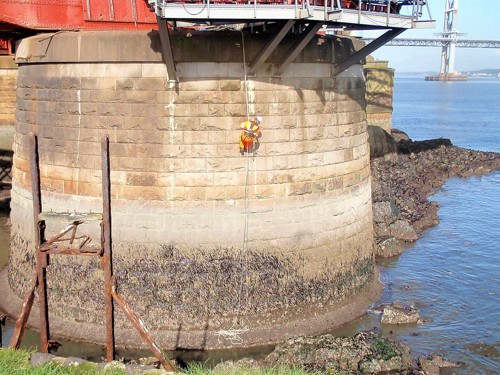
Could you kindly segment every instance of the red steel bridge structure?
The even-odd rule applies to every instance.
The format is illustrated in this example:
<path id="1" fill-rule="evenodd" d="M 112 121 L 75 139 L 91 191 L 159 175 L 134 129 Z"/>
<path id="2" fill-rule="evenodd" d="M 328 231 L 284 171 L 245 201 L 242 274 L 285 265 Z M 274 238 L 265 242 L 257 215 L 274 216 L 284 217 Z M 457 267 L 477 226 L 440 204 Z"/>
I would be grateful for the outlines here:
<path id="1" fill-rule="evenodd" d="M 250 31 L 266 29 L 273 31 L 268 43 L 255 59 L 249 63 L 250 73 L 254 72 L 263 64 L 283 38 L 290 33 L 296 34 L 296 43 L 278 69 L 278 74 L 286 68 L 320 29 L 331 29 L 333 33 L 337 31 L 380 29 L 388 31 L 338 65 L 335 71 L 340 72 L 362 59 L 406 30 L 412 28 L 430 28 L 436 26 L 431 17 L 427 0 L 22 0 L 0 0 L 0 54 L 13 54 L 18 40 L 40 32 L 128 30 L 159 30 L 162 43 L 163 55 L 170 76 L 175 77 L 175 57 L 170 46 L 169 30 L 178 27 L 192 27 L 225 25 Z"/>

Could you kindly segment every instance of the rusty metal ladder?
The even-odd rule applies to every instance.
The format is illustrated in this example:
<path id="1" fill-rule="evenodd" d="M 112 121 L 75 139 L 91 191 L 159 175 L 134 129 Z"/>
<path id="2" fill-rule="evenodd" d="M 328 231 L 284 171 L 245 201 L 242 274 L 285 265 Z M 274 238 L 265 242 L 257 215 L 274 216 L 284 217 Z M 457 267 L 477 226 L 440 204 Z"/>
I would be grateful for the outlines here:
<path id="1" fill-rule="evenodd" d="M 47 290 L 46 270 L 50 260 L 50 255 L 65 255 L 98 256 L 100 260 L 100 266 L 104 273 L 105 295 L 106 347 L 106 358 L 108 362 L 114 360 L 115 354 L 114 321 L 114 310 L 113 301 L 117 303 L 139 333 L 155 356 L 166 370 L 176 370 L 169 360 L 164 357 L 159 347 L 155 344 L 141 319 L 131 308 L 124 298 L 117 293 L 113 273 L 111 225 L 111 193 L 109 147 L 109 137 L 103 136 L 101 143 L 102 177 L 102 191 L 103 213 L 72 213 L 42 212 L 38 142 L 37 136 L 31 132 L 29 138 L 31 176 L 33 203 L 33 216 L 35 232 L 36 264 L 31 283 L 26 295 L 10 341 L 9 348 L 19 349 L 34 299 L 36 290 L 38 290 L 40 319 L 39 323 L 41 346 L 41 351 L 47 353 L 60 345 L 50 339 Z M 86 235 L 80 236 L 76 234 L 79 225 L 87 222 L 99 222 L 101 229 L 101 239 L 99 244 L 91 244 L 90 236 Z M 57 234 L 48 239 L 45 238 L 46 220 L 65 220 L 70 223 Z"/>

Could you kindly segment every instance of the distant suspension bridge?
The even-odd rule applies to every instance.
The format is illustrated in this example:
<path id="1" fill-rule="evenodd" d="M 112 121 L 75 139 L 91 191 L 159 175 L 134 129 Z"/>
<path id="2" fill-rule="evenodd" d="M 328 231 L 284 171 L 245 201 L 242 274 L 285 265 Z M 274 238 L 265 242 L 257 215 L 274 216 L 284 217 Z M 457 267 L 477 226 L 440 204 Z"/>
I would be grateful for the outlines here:
<path id="1" fill-rule="evenodd" d="M 445 47 L 451 42 L 455 43 L 455 47 L 470 48 L 500 48 L 500 40 L 483 40 L 461 39 L 457 39 L 453 41 L 448 38 L 435 38 L 431 39 L 421 38 L 395 38 L 385 44 L 387 46 L 411 46 L 434 47 Z M 367 41 L 372 39 L 362 38 Z"/>
<path id="2" fill-rule="evenodd" d="M 500 40 L 483 40 L 459 39 L 459 36 L 464 34 L 457 33 L 456 22 L 458 11 L 458 0 L 446 0 L 445 6 L 444 27 L 440 38 L 395 38 L 386 42 L 385 46 L 411 46 L 434 47 L 442 47 L 442 53 L 440 75 L 446 80 L 449 75 L 457 75 L 454 69 L 455 53 L 455 47 L 472 48 L 500 48 Z M 362 38 L 367 42 L 374 40 L 370 38 Z"/>

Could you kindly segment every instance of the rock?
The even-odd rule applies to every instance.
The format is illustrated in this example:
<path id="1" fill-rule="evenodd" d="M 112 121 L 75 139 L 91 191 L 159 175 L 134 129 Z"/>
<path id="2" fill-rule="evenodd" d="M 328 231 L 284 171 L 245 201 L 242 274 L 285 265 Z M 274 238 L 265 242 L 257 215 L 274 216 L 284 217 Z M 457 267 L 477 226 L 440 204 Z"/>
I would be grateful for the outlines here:
<path id="1" fill-rule="evenodd" d="M 132 364 L 126 364 L 126 373 L 131 374 L 142 374 L 146 371 L 153 370 L 158 370 L 154 365 L 150 365 Z"/>
<path id="2" fill-rule="evenodd" d="M 420 318 L 419 314 L 414 308 L 407 306 L 402 306 L 399 302 L 395 302 L 392 306 L 386 306 L 384 307 L 381 319 L 381 323 L 386 324 L 415 324 L 419 322 Z"/>
<path id="3" fill-rule="evenodd" d="M 149 369 L 142 373 L 142 375 L 172 375 L 177 374 L 173 371 L 168 371 L 164 369 Z"/>
<path id="4" fill-rule="evenodd" d="M 379 239 L 375 246 L 376 256 L 383 258 L 390 258 L 401 254 L 404 248 L 400 241 L 393 237 L 384 237 Z"/>
<path id="5" fill-rule="evenodd" d="M 112 370 L 126 370 L 126 365 L 123 363 L 119 361 L 112 361 L 107 363 L 106 363 L 103 368 L 105 371 Z"/>
<path id="6" fill-rule="evenodd" d="M 396 143 L 392 137 L 381 127 L 372 125 L 368 125 L 367 129 L 368 131 L 368 140 L 370 147 L 370 158 L 380 157 L 397 152 L 397 147 Z"/>
<path id="7" fill-rule="evenodd" d="M 261 367 L 258 361 L 254 359 L 250 358 L 243 358 L 237 361 L 231 361 L 231 360 L 218 363 L 214 368 L 215 371 L 220 372 L 232 372 L 232 370 L 241 368 L 250 369 L 255 369 Z"/>
<path id="8" fill-rule="evenodd" d="M 158 365 L 159 363 L 158 359 L 155 357 L 143 357 L 141 358 L 140 358 L 136 361 L 141 365 Z"/>
<path id="9" fill-rule="evenodd" d="M 63 365 L 68 366 L 77 366 L 84 363 L 92 363 L 88 361 L 80 358 L 74 357 L 69 357 L 64 361 Z"/>
<path id="10" fill-rule="evenodd" d="M 387 201 L 380 202 L 375 202 L 373 205 L 373 218 L 374 222 L 379 223 L 391 223 L 398 217 L 399 213 L 398 209 L 393 202 Z"/>
<path id="11" fill-rule="evenodd" d="M 380 243 L 384 238 L 393 237 L 402 241 L 414 241 L 420 233 L 438 223 L 437 209 L 438 205 L 434 202 L 429 202 L 427 197 L 438 190 L 450 177 L 459 177 L 475 175 L 481 175 L 500 170 L 500 153 L 495 153 L 469 150 L 453 146 L 448 139 L 440 139 L 424 141 L 411 141 L 406 134 L 393 128 L 392 135 L 399 148 L 397 153 L 391 154 L 391 158 L 372 158 L 370 162 L 372 175 L 372 196 L 376 242 Z M 392 202 L 397 210 L 397 217 L 388 220 L 388 205 L 384 202 Z M 398 219 L 407 221 L 396 224 Z M 380 201 L 385 203 L 377 205 Z"/>
<path id="12" fill-rule="evenodd" d="M 274 351 L 266 357 L 265 363 L 274 366 L 282 365 L 303 367 L 309 370 L 330 373 L 340 372 L 351 373 L 358 373 L 359 369 L 363 368 L 364 373 L 370 373 L 375 369 L 383 369 L 383 371 L 406 370 L 413 368 L 414 362 L 410 355 L 409 350 L 406 346 L 392 341 L 374 332 L 361 332 L 352 337 L 336 337 L 332 335 L 325 335 L 314 337 L 301 337 L 290 340 L 276 347 Z"/>
<path id="13" fill-rule="evenodd" d="M 391 135 L 396 143 L 398 143 L 403 140 L 409 141 L 410 139 L 408 135 L 404 132 L 398 129 L 392 128 L 391 131 Z"/>
<path id="14" fill-rule="evenodd" d="M 405 220 L 398 220 L 392 224 L 388 227 L 390 235 L 395 238 L 409 242 L 417 241 L 418 237 L 416 232 L 409 222 Z"/>
<path id="15" fill-rule="evenodd" d="M 57 364 L 60 365 L 64 365 L 64 364 L 66 360 L 66 358 L 57 356 L 54 356 L 51 361 L 51 363 Z"/>
<path id="16" fill-rule="evenodd" d="M 40 353 L 36 352 L 38 353 L 33 353 L 31 356 L 30 361 L 33 366 L 38 366 L 52 361 L 56 356 L 51 354 L 45 353 Z"/>
<path id="17" fill-rule="evenodd" d="M 421 369 L 425 375 L 440 375 L 441 368 L 450 368 L 459 367 L 459 365 L 453 362 L 447 360 L 440 356 L 435 355 L 428 358 L 423 357 L 419 358 L 419 364 Z"/>
<path id="18" fill-rule="evenodd" d="M 500 357 L 500 350 L 498 349 L 500 346 L 500 342 L 496 342 L 495 344 L 488 344 L 483 341 L 479 341 L 479 342 L 472 343 L 465 346 L 465 348 L 475 354 L 477 354 L 485 357 L 496 358 Z"/>

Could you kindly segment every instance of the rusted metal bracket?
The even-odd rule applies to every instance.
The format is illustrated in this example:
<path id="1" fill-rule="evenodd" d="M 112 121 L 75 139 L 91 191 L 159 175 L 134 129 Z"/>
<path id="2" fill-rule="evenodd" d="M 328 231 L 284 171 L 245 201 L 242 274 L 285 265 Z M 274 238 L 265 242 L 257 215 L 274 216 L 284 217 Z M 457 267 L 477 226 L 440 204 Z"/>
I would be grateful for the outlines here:
<path id="1" fill-rule="evenodd" d="M 35 233 L 35 247 L 37 250 L 37 263 L 36 267 L 37 271 L 39 306 L 39 312 L 40 316 L 39 325 L 41 345 L 41 352 L 48 353 L 49 349 L 50 331 L 49 326 L 47 300 L 46 287 L 46 270 L 49 260 L 48 254 L 43 252 L 39 251 L 41 245 L 45 240 L 45 222 L 41 222 L 38 218 L 42 210 L 39 163 L 38 144 L 38 137 L 33 133 L 29 133 L 30 162 L 33 203 L 33 213 Z"/>
<path id="2" fill-rule="evenodd" d="M 174 365 L 163 355 L 161 351 L 157 345 L 153 340 L 147 328 L 142 320 L 132 309 L 125 299 L 116 292 L 115 278 L 113 276 L 113 283 L 111 292 L 114 299 L 123 311 L 132 324 L 146 343 L 154 355 L 162 365 L 167 371 L 177 371 Z"/>
<path id="3" fill-rule="evenodd" d="M 311 41 L 314 36 L 320 29 L 324 25 L 320 22 L 311 22 L 303 33 L 301 38 L 299 40 L 288 52 L 284 60 L 278 67 L 275 73 L 276 75 L 280 75 L 284 72 L 291 62 L 293 62 L 295 59 L 307 45 Z"/>
<path id="4" fill-rule="evenodd" d="M 38 285 L 38 274 L 37 270 L 34 270 L 29 289 L 28 290 L 25 295 L 24 300 L 19 317 L 16 321 L 12 336 L 9 345 L 9 349 L 19 349 L 22 339 L 26 325 L 33 303 L 36 289 Z"/>
<path id="5" fill-rule="evenodd" d="M 114 359 L 115 351 L 114 322 L 114 310 L 112 292 L 113 278 L 112 255 L 111 215 L 111 190 L 110 167 L 109 144 L 109 136 L 104 136 L 101 141 L 101 149 L 102 187 L 103 219 L 101 223 L 101 243 L 103 251 L 101 258 L 101 268 L 104 272 L 105 286 L 106 344 L 106 356 L 108 363 Z"/>
<path id="6" fill-rule="evenodd" d="M 127 317 L 138 331 L 165 369 L 172 371 L 176 371 L 172 363 L 164 357 L 159 348 L 154 342 L 144 324 L 137 314 L 133 311 L 125 300 L 116 292 L 112 263 L 111 204 L 111 190 L 109 144 L 109 138 L 104 136 L 101 143 L 102 163 L 102 191 L 103 213 L 90 213 L 86 214 L 74 213 L 66 213 L 42 212 L 39 165 L 38 144 L 37 136 L 31 132 L 29 137 L 30 143 L 30 160 L 33 202 L 33 214 L 35 229 L 35 246 L 37 254 L 37 260 L 30 287 L 25 296 L 20 314 L 16 322 L 14 332 L 10 341 L 9 348 L 19 349 L 35 296 L 37 288 L 40 302 L 40 328 L 41 351 L 47 353 L 58 348 L 58 343 L 50 339 L 47 298 L 46 273 L 46 268 L 49 262 L 49 255 L 54 254 L 81 255 L 95 255 L 100 256 L 100 267 L 104 271 L 105 291 L 106 343 L 106 358 L 108 362 L 113 360 L 115 355 L 114 322 L 114 300 L 122 308 Z M 101 241 L 99 245 L 91 245 L 89 236 L 76 236 L 78 225 L 90 221 L 100 221 L 101 229 Z M 45 222 L 49 219 L 65 220 L 71 223 L 57 234 L 45 241 Z M 60 244 L 67 241 L 69 245 Z"/>
<path id="7" fill-rule="evenodd" d="M 249 74 L 255 74 L 262 65 L 272 53 L 290 30 L 293 26 L 295 24 L 295 20 L 288 20 L 288 21 L 280 25 L 276 31 L 271 35 L 263 49 L 262 49 L 249 66 Z"/>
<path id="8" fill-rule="evenodd" d="M 0 347 L 2 347 L 2 326 L 5 326 L 6 316 L 6 314 L 1 312 L 0 313 Z"/>
<path id="9" fill-rule="evenodd" d="M 160 40 L 162 48 L 162 56 L 167 68 L 168 78 L 171 81 L 177 81 L 176 66 L 172 47 L 169 30 L 168 23 L 166 19 L 161 18 L 157 16 L 157 21 L 159 29 Z"/>
<path id="10" fill-rule="evenodd" d="M 335 76 L 339 74 L 348 69 L 348 68 L 364 59 L 370 54 L 385 44 L 405 31 L 405 29 L 393 28 L 388 31 L 374 40 L 358 51 L 353 54 L 337 65 L 333 69 L 333 75 Z"/>
<path id="11" fill-rule="evenodd" d="M 90 244 L 92 239 L 89 235 L 75 236 L 79 225 L 84 222 L 81 220 L 76 220 L 65 228 L 59 233 L 46 241 L 40 246 L 39 251 L 49 254 L 81 255 L 101 255 L 103 251 L 103 247 L 99 245 Z M 39 215 L 39 220 L 42 221 L 55 215 L 59 216 L 64 214 L 59 213 L 50 215 L 43 213 Z M 64 236 L 71 232 L 70 238 L 65 238 Z M 68 245 L 62 245 L 61 242 L 68 242 Z M 81 240 L 76 244 L 75 240 Z M 99 213 L 98 217 L 103 218 Z"/>

